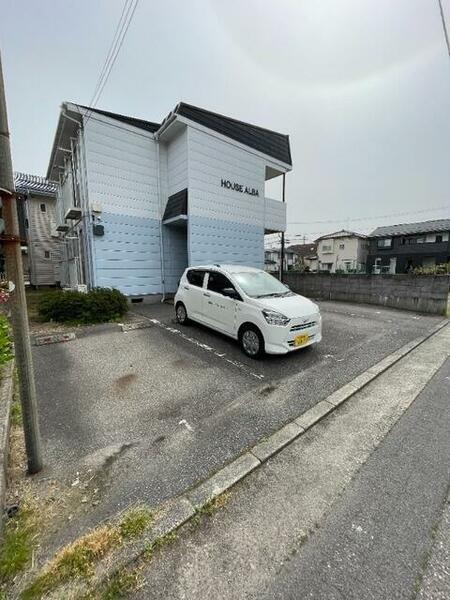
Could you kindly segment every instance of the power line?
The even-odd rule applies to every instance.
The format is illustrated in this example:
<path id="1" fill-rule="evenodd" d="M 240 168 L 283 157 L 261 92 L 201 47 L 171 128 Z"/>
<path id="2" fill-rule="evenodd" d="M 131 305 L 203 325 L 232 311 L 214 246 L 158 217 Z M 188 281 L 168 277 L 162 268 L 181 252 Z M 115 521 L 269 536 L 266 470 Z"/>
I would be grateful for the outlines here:
<path id="1" fill-rule="evenodd" d="M 91 99 L 89 103 L 89 107 L 93 105 L 95 98 L 105 74 L 106 69 L 112 57 L 113 51 L 117 44 L 119 31 L 123 27 L 122 22 L 124 18 L 125 13 L 128 12 L 127 7 L 130 8 L 131 4 L 131 0 L 125 0 L 119 20 L 110 46 L 104 62 L 99 76 Z"/>
<path id="2" fill-rule="evenodd" d="M 290 222 L 289 225 L 304 225 L 327 224 L 337 224 L 351 222 L 373 221 L 374 220 L 393 217 L 400 216 L 405 216 L 417 214 L 421 214 L 436 211 L 446 210 L 450 210 L 450 205 L 444 205 L 446 206 L 428 208 L 415 211 L 409 211 L 393 213 L 388 214 L 369 217 L 346 218 L 334 220 L 324 220 L 305 222 Z"/>
<path id="3" fill-rule="evenodd" d="M 140 0 L 125 0 L 121 15 L 107 55 L 99 76 L 89 107 L 85 114 L 89 120 L 91 112 L 89 109 L 93 108 L 99 100 L 120 52 L 135 12 L 138 4 Z"/>
<path id="4" fill-rule="evenodd" d="M 442 1 L 438 0 L 439 5 L 442 24 L 445 39 L 449 56 L 450 58 L 450 41 L 448 32 L 446 24 L 444 11 L 443 8 Z"/>

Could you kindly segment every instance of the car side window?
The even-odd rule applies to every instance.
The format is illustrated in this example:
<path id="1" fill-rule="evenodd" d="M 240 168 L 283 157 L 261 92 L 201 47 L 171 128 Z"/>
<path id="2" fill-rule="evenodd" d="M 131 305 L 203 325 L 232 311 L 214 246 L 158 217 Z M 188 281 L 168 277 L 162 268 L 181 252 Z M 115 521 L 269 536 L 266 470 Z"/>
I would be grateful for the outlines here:
<path id="1" fill-rule="evenodd" d="M 203 285 L 204 278 L 205 274 L 205 271 L 191 269 L 191 270 L 187 271 L 186 277 L 189 283 L 193 285 L 198 287 L 202 287 Z"/>
<path id="2" fill-rule="evenodd" d="M 223 288 L 231 288 L 235 289 L 234 286 L 228 278 L 221 273 L 217 272 L 210 271 L 209 276 L 207 288 L 212 291 L 223 294 Z"/>

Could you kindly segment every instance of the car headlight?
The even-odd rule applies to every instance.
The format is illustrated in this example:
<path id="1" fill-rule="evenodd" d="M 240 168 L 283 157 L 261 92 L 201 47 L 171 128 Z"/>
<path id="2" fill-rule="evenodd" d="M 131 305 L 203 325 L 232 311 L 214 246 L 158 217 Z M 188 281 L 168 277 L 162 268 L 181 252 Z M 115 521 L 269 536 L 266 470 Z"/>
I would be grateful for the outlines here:
<path id="1" fill-rule="evenodd" d="M 263 309 L 262 312 L 263 315 L 268 324 L 273 325 L 284 326 L 289 323 L 290 319 L 282 314 L 272 310 L 267 309 Z"/>

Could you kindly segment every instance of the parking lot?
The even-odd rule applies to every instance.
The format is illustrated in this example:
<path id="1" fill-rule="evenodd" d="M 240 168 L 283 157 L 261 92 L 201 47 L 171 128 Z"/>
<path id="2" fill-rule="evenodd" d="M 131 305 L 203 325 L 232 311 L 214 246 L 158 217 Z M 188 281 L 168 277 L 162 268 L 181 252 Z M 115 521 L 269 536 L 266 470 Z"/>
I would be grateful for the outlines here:
<path id="1" fill-rule="evenodd" d="M 194 324 L 182 328 L 173 322 L 173 305 L 133 305 L 132 310 L 142 320 L 151 319 L 149 328 L 126 332 L 100 329 L 68 343 L 34 347 L 34 355 L 42 433 L 45 446 L 46 467 L 44 475 L 70 479 L 80 470 L 99 470 L 100 503 L 95 509 L 97 519 L 140 499 L 153 505 L 190 487 L 257 440 L 297 416 L 397 348 L 430 330 L 442 318 L 374 307 L 325 302 L 320 304 L 323 317 L 323 341 L 318 345 L 281 356 L 255 361 L 243 356 L 236 342 Z"/>

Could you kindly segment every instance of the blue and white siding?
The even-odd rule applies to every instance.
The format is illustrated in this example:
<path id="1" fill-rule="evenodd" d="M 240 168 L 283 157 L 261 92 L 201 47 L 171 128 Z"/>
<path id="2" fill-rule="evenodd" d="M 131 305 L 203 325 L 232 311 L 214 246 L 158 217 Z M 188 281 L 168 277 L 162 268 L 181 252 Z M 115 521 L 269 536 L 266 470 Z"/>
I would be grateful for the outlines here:
<path id="1" fill-rule="evenodd" d="M 189 182 L 188 188 L 189 230 L 188 248 L 190 265 L 213 263 L 221 263 L 241 264 L 260 268 L 264 268 L 264 233 L 266 226 L 266 203 L 264 195 L 266 166 L 270 163 L 266 158 L 255 152 L 198 126 L 189 124 L 188 131 Z M 221 183 L 222 179 L 228 180 L 259 191 L 257 196 L 222 187 Z"/>
<path id="2" fill-rule="evenodd" d="M 158 178 L 157 146 L 152 134 L 128 125 L 97 115 L 92 115 L 85 125 L 85 157 L 90 210 L 100 209 L 98 222 L 104 226 L 104 237 L 93 237 L 93 250 L 94 282 L 95 286 L 114 287 L 131 297 L 162 293 L 161 260 L 160 216 L 161 212 Z"/>

